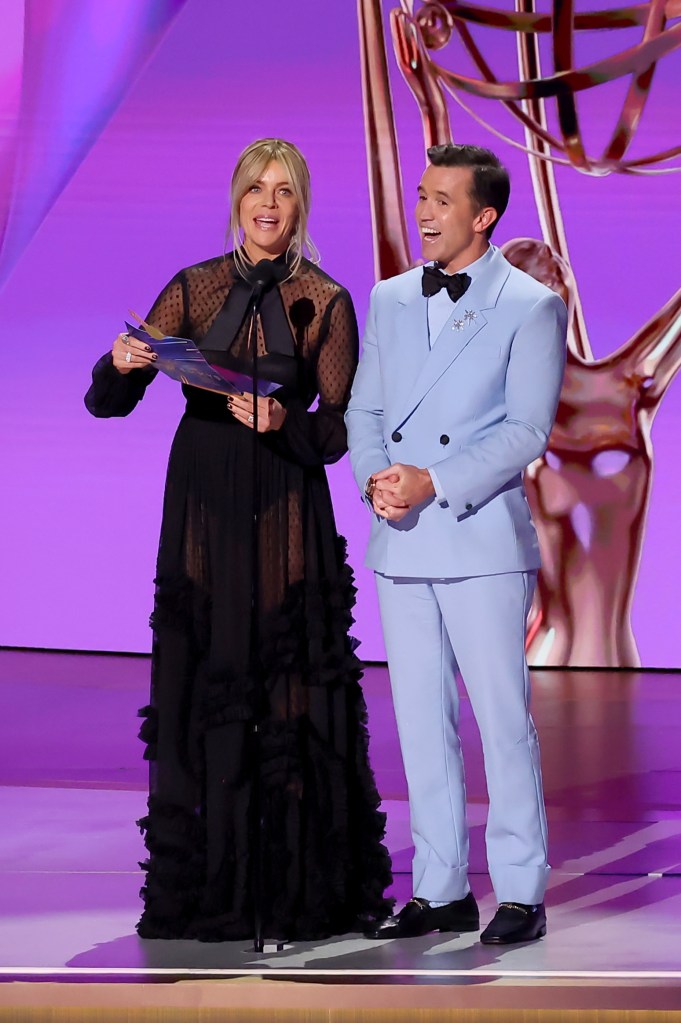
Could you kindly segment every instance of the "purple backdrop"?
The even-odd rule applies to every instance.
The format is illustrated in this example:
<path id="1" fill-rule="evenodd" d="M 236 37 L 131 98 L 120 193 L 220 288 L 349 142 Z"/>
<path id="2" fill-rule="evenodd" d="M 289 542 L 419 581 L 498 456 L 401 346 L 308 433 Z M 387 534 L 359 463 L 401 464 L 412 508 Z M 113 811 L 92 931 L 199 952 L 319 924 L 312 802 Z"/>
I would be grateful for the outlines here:
<path id="1" fill-rule="evenodd" d="M 263 0 L 254 19 L 251 7 L 217 0 L 102 0 L 80 6 L 97 13 L 70 24 L 69 3 L 46 0 L 17 7 L 0 44 L 0 188 L 15 180 L 11 242 L 0 271 L 7 278 L 0 296 L 0 315 L 3 328 L 1 562 L 0 644 L 21 646 L 146 651 L 156 544 L 167 450 L 182 404 L 177 385 L 159 378 L 132 418 L 96 422 L 81 404 L 92 362 L 109 346 L 130 307 L 142 313 L 176 269 L 222 251 L 230 172 L 240 148 L 258 136 L 279 135 L 297 141 L 310 161 L 314 186 L 313 235 L 322 251 L 324 268 L 350 288 L 362 321 L 373 274 L 356 9 L 349 1 L 321 6 L 314 0 L 286 4 Z M 571 249 L 596 356 L 611 352 L 664 303 L 679 285 L 680 177 L 590 179 L 559 167 L 558 181 Z M 657 468 L 643 560 L 636 594 L 634 624 L 642 660 L 648 666 L 681 666 L 681 640 L 675 595 L 681 562 L 677 444 L 681 425 L 679 380 L 671 387 L 653 429 Z M 367 660 L 383 657 L 372 582 L 362 565 L 367 522 L 345 460 L 330 471 L 339 526 L 347 537 L 359 584 L 356 632 Z M 659 69 L 636 153 L 676 145 L 680 58 L 673 54 Z M 495 241 L 540 234 L 524 156 L 500 144 L 513 176 L 513 200 Z M 411 96 L 397 76 L 394 80 L 405 189 L 410 205 L 423 164 L 421 130 Z M 583 100 L 588 139 L 603 140 L 613 126 L 621 82 Z M 494 144 L 483 129 L 457 112 L 454 121 L 456 140 Z M 487 34 L 487 53 L 510 71 L 509 37 Z M 632 37 L 608 35 L 605 48 L 611 53 Z M 580 43 L 579 58 L 604 44 Z"/>

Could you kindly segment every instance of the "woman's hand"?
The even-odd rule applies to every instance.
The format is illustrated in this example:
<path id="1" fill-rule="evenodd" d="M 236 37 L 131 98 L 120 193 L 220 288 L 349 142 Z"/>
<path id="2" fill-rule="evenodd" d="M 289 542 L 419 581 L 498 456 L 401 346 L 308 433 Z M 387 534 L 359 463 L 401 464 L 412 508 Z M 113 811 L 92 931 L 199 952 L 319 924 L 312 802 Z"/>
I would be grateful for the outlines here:
<path id="1" fill-rule="evenodd" d="M 123 376 L 134 369 L 148 369 L 157 358 L 149 346 L 126 333 L 118 335 L 112 347 L 113 365 Z"/>
<path id="2" fill-rule="evenodd" d="M 270 397 L 257 397 L 258 432 L 279 431 L 283 425 L 286 415 L 286 409 L 277 401 Z M 251 394 L 240 393 L 228 397 L 227 406 L 232 415 L 242 424 L 252 429 L 254 425 L 254 417 L 253 398 Z"/>

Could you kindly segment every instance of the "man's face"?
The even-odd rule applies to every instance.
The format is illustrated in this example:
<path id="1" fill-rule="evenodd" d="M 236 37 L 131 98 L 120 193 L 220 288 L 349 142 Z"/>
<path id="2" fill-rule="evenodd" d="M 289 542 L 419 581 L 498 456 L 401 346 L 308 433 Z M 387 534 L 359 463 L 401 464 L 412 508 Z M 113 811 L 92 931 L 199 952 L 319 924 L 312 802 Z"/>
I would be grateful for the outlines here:
<path id="1" fill-rule="evenodd" d="M 416 211 L 416 218 L 421 238 L 423 260 L 437 262 L 445 268 L 471 253 L 473 259 L 480 253 L 472 252 L 485 236 L 486 227 L 495 219 L 494 211 L 487 208 L 481 210 L 476 208 L 471 199 L 472 169 L 468 167 L 449 167 L 428 165 L 419 184 Z M 465 258 L 461 266 L 471 261 Z"/>

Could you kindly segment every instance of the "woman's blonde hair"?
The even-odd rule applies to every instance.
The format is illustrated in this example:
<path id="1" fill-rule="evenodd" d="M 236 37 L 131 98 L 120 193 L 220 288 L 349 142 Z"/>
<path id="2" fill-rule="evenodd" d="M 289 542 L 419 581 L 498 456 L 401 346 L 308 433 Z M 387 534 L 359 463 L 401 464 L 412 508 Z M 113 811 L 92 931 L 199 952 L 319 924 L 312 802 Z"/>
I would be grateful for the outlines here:
<path id="1" fill-rule="evenodd" d="M 230 231 L 234 249 L 234 257 L 237 268 L 243 275 L 247 271 L 248 261 L 244 248 L 239 214 L 241 201 L 248 190 L 260 177 L 270 163 L 277 160 L 285 170 L 298 205 L 298 218 L 295 230 L 287 249 L 292 277 L 300 268 L 306 249 L 312 262 L 319 263 L 320 255 L 308 232 L 308 220 L 311 202 L 310 174 L 305 159 L 299 149 L 291 143 L 275 137 L 257 140 L 244 149 L 238 159 L 232 176 L 231 189 Z"/>

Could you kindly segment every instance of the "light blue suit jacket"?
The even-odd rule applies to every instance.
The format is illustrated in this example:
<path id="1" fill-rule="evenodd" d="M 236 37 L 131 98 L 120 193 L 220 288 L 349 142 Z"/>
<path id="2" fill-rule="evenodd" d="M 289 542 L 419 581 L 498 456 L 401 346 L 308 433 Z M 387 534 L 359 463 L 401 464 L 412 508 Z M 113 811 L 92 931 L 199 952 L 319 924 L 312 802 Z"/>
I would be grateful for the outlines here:
<path id="1" fill-rule="evenodd" d="M 431 350 L 428 337 L 427 301 L 421 294 L 422 267 L 377 284 L 372 292 L 362 354 L 346 416 L 351 461 L 356 481 L 362 492 L 369 475 L 397 462 L 435 469 L 446 499 L 442 504 L 432 498 L 395 524 L 373 515 L 366 566 L 391 577 L 450 578 L 538 569 L 539 548 L 522 481 L 522 470 L 545 451 L 555 416 L 564 371 L 567 311 L 561 297 L 510 264 L 497 249 L 456 306 Z"/>

